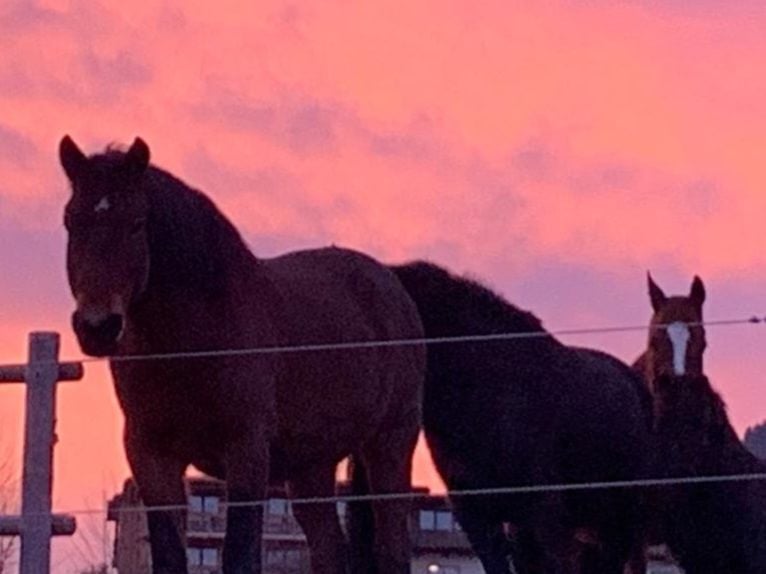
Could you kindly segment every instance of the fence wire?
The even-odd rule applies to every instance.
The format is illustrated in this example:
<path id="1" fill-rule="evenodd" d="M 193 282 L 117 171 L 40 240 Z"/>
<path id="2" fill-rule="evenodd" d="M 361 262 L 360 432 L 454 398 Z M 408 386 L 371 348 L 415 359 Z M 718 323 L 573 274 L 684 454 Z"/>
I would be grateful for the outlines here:
<path id="1" fill-rule="evenodd" d="M 292 505 L 300 505 L 381 501 L 411 500 L 439 496 L 445 496 L 450 498 L 488 496 L 536 494 L 554 492 L 581 491 L 615 489 L 664 487 L 766 481 L 766 472 L 759 473 L 695 476 L 625 480 L 546 484 L 452 490 L 436 493 L 425 490 L 414 490 L 406 492 L 372 494 L 366 495 L 343 495 L 324 497 L 284 498 Z M 154 512 L 188 510 L 188 504 L 169 505 L 117 507 L 108 511 L 112 513 Z M 228 502 L 219 502 L 222 508 L 241 508 L 267 506 L 269 498 L 259 500 Z M 74 515 L 84 515 L 105 513 L 106 509 L 80 509 L 60 510 L 56 512 Z"/>
<path id="2" fill-rule="evenodd" d="M 598 327 L 464 335 L 456 336 L 409 338 L 401 339 L 254 347 L 238 349 L 234 348 L 133 355 L 119 355 L 95 358 L 89 357 L 61 360 L 60 363 L 80 363 L 119 362 L 212 358 L 232 356 L 257 355 L 363 349 L 403 346 L 492 342 L 539 338 L 623 333 L 668 328 L 668 324 Z M 463 497 L 531 494 L 551 492 L 579 491 L 622 488 L 644 488 L 668 486 L 698 485 L 731 482 L 748 482 L 766 480 L 766 472 L 760 473 L 679 477 L 573 483 L 541 484 L 446 491 L 442 493 L 433 493 L 416 490 L 405 492 L 362 495 L 347 495 L 290 499 L 292 505 L 360 502 L 379 500 L 408 500 L 433 496 Z M 746 318 L 734 318 L 685 323 L 690 327 L 709 327 L 766 324 L 766 316 L 754 314 Z M 188 510 L 188 504 L 111 508 L 108 512 L 119 513 Z M 267 505 L 268 499 L 241 502 L 220 502 L 223 507 L 253 507 Z M 87 508 L 56 511 L 76 516 L 81 515 L 103 514 L 107 509 Z"/>
<path id="3" fill-rule="evenodd" d="M 96 363 L 105 362 L 128 362 L 226 357 L 233 356 L 262 355 L 361 349 L 424 345 L 505 341 L 538 338 L 608 334 L 666 329 L 670 324 L 658 324 L 649 326 L 641 325 L 563 329 L 549 331 L 545 330 L 433 337 L 407 338 L 400 339 L 285 345 L 188 351 L 127 355 L 116 355 L 105 357 L 82 357 L 64 360 L 62 362 Z M 747 325 L 760 325 L 766 323 L 766 316 L 753 315 L 746 318 L 737 318 L 685 323 L 688 327 L 709 327 Z"/>

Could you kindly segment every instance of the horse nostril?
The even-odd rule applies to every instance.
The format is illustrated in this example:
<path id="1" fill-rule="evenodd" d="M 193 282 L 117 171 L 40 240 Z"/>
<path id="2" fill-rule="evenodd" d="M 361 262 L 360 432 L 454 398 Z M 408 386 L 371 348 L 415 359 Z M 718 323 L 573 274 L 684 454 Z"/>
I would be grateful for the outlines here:
<path id="1" fill-rule="evenodd" d="M 123 330 L 123 317 L 119 314 L 109 314 L 102 317 L 86 317 L 83 313 L 75 312 L 72 319 L 74 330 L 79 333 L 85 334 L 89 337 L 104 342 L 113 342 L 118 340 Z"/>
<path id="2" fill-rule="evenodd" d="M 115 314 L 110 314 L 95 327 L 95 334 L 100 338 L 106 341 L 117 341 L 121 334 L 123 329 L 123 319 L 121 315 Z"/>

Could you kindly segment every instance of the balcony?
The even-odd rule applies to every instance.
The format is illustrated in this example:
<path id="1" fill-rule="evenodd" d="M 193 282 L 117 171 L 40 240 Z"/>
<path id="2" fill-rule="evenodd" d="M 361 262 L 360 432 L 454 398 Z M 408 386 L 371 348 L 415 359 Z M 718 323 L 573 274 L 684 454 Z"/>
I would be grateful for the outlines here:
<path id="1" fill-rule="evenodd" d="M 223 513 L 213 514 L 190 511 L 187 518 L 187 534 L 191 536 L 216 537 L 223 537 L 225 533 L 226 525 L 225 515 Z"/>

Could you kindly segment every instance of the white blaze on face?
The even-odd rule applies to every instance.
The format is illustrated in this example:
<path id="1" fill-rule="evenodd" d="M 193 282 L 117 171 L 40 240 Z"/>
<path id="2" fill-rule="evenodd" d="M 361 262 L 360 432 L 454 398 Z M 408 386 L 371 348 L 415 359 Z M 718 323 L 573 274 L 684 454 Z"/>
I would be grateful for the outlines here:
<path id="1" fill-rule="evenodd" d="M 95 205 L 94 210 L 96 212 L 106 211 L 110 209 L 110 204 L 109 200 L 107 196 L 105 196 Z"/>
<path id="2" fill-rule="evenodd" d="M 683 322 L 675 322 L 667 326 L 667 333 L 673 348 L 673 363 L 675 375 L 685 375 L 686 363 L 686 352 L 690 336 L 689 326 Z"/>

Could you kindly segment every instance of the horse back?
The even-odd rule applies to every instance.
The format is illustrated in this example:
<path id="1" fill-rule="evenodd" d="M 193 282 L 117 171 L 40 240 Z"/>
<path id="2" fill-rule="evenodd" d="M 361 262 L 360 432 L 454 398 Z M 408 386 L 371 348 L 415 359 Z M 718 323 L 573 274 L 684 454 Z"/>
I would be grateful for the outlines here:
<path id="1" fill-rule="evenodd" d="M 283 307 L 278 314 L 282 336 L 294 342 L 332 342 L 331 337 L 338 342 L 391 338 L 417 338 L 423 336 L 423 330 L 416 307 L 395 275 L 387 268 L 368 256 L 349 249 L 331 247 L 293 252 L 273 259 L 262 260 L 270 278 L 280 296 Z"/>

